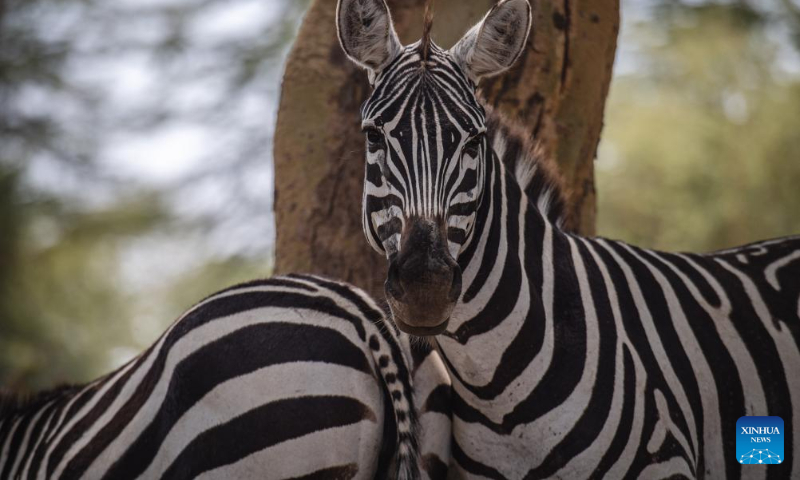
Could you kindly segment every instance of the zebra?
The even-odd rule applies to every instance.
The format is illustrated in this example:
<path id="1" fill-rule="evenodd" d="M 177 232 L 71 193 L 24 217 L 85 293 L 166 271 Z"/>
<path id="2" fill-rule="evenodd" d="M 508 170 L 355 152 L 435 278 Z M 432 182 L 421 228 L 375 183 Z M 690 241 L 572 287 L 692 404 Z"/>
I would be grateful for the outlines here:
<path id="1" fill-rule="evenodd" d="M 450 452 L 449 378 L 437 353 L 420 347 L 411 349 L 409 337 L 384 320 L 384 312 L 365 292 L 346 284 L 310 275 L 293 275 L 243 283 L 215 293 L 185 312 L 150 348 L 115 371 L 86 385 L 62 387 L 27 398 L 0 396 L 0 479 L 131 479 L 364 478 L 445 478 Z"/>
<path id="2" fill-rule="evenodd" d="M 658 252 L 607 239 L 582 237 L 565 228 L 564 188 L 551 162 L 524 133 L 482 103 L 476 93 L 479 80 L 508 69 L 522 53 L 531 25 L 531 8 L 526 0 L 502 0 L 449 51 L 432 43 L 428 19 L 420 42 L 401 46 L 384 0 L 340 0 L 337 18 L 340 44 L 351 60 L 367 70 L 372 89 L 360 112 L 367 143 L 362 227 L 369 244 L 389 261 L 385 290 L 393 322 L 403 331 L 433 339 L 444 360 L 453 384 L 453 474 L 473 478 L 800 478 L 800 447 L 795 434 L 800 416 L 800 237 L 783 238 L 707 254 Z M 786 458 L 771 468 L 743 467 L 735 456 L 736 420 L 743 415 L 775 415 L 784 419 Z"/>

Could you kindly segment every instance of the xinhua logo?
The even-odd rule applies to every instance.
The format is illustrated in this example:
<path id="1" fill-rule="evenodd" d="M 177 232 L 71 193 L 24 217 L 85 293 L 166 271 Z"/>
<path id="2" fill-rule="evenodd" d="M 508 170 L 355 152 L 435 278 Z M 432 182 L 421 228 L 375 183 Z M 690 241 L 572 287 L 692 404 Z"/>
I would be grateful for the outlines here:
<path id="1" fill-rule="evenodd" d="M 744 416 L 739 418 L 736 424 L 736 460 L 742 464 L 779 464 L 784 462 L 784 422 L 780 417 L 772 416 Z"/>

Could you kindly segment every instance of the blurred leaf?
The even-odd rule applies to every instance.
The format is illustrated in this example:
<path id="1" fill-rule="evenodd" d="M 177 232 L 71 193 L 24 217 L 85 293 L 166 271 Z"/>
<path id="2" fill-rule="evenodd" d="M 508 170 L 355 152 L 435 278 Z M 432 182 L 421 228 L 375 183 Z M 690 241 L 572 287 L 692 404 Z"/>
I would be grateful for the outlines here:
<path id="1" fill-rule="evenodd" d="M 768 25 L 749 8 L 740 4 L 716 4 L 698 7 L 683 7 L 682 14 L 692 21 L 664 21 L 654 28 L 668 28 L 667 42 L 649 45 L 643 54 L 652 67 L 615 80 L 608 102 L 606 128 L 597 167 L 599 227 L 600 234 L 659 249 L 707 251 L 800 232 L 800 218 L 793 207 L 800 204 L 800 142 L 800 80 L 775 77 L 776 46 L 767 35 Z"/>

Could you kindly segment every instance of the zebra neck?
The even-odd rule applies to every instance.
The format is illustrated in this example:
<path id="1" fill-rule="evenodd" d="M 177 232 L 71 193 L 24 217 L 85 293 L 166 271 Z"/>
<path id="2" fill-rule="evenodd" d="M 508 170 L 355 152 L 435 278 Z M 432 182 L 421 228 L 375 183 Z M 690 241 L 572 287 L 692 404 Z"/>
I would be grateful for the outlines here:
<path id="1" fill-rule="evenodd" d="M 565 187 L 558 168 L 552 156 L 547 154 L 543 146 L 530 136 L 530 132 L 519 124 L 505 117 L 488 105 L 484 104 L 486 115 L 487 139 L 494 154 L 506 170 L 512 175 L 520 189 L 536 207 L 541 214 L 559 228 L 573 222 L 567 222 Z"/>
<path id="2" fill-rule="evenodd" d="M 580 298 L 577 283 L 563 280 L 575 277 L 565 262 L 554 262 L 569 246 L 567 235 L 544 216 L 526 196 L 515 179 L 496 157 L 493 162 L 487 162 L 487 188 L 477 216 L 475 232 L 471 242 L 459 258 L 463 273 L 464 291 L 451 317 L 447 333 L 439 338 L 439 344 L 454 377 L 454 387 L 466 396 L 476 399 L 493 399 L 488 408 L 504 409 L 501 403 L 515 404 L 519 400 L 510 382 L 528 368 L 525 377 L 533 380 L 538 373 L 543 373 L 555 348 L 574 348 L 580 354 L 579 344 L 555 345 L 554 297 L 556 277 L 560 279 L 558 286 L 559 299 L 565 302 L 558 305 L 559 311 L 575 310 L 568 303 Z M 532 386 L 528 384 L 520 387 L 530 392 Z M 500 391 L 508 394 L 498 397 Z M 502 360 L 503 368 L 498 368 Z"/>

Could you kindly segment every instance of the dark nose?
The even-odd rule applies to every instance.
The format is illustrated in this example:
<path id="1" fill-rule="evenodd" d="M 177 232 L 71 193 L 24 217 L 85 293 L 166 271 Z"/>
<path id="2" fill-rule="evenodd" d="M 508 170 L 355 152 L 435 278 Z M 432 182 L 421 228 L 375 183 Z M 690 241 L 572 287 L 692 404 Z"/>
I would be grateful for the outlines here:
<path id="1" fill-rule="evenodd" d="M 447 240 L 442 228 L 435 222 L 427 220 L 416 220 L 404 234 L 400 252 L 391 260 L 385 287 L 388 299 L 396 321 L 400 327 L 425 328 L 438 327 L 448 320 L 453 307 L 461 292 L 461 269 L 447 250 Z"/>
<path id="2" fill-rule="evenodd" d="M 460 294 L 461 288 L 461 269 L 450 257 L 449 252 L 442 258 L 423 252 L 415 252 L 406 256 L 400 256 L 390 264 L 386 284 L 387 291 L 398 301 L 412 301 L 413 297 L 423 295 L 430 297 L 440 297 L 450 302 L 455 302 Z"/>

